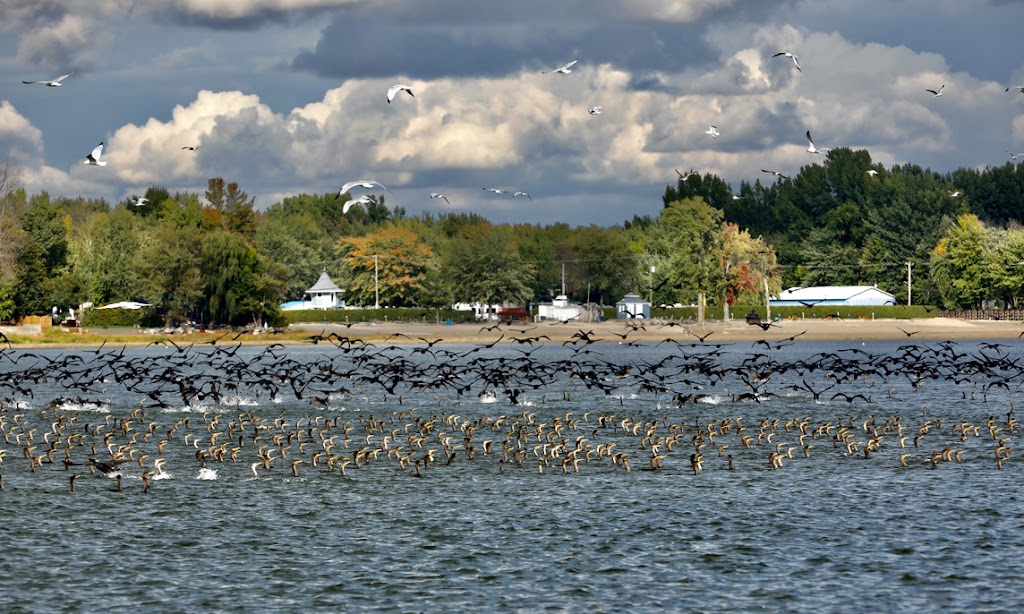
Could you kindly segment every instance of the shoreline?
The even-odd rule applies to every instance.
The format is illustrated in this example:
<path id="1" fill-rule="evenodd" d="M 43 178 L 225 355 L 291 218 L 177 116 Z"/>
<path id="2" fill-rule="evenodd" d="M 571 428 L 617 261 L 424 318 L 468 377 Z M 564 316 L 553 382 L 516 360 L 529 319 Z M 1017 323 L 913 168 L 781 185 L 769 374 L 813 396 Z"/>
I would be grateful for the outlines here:
<path id="1" fill-rule="evenodd" d="M 484 322 L 447 325 L 423 322 L 364 322 L 348 324 L 312 323 L 290 325 L 284 334 L 261 333 L 224 336 L 223 330 L 184 334 L 173 334 L 143 329 L 89 329 L 67 335 L 82 334 L 82 340 L 36 341 L 30 336 L 19 336 L 14 349 L 96 347 L 106 342 L 113 346 L 143 347 L 167 339 L 179 345 L 189 344 L 217 346 L 284 344 L 337 343 L 338 337 L 378 344 L 403 345 L 422 345 L 427 342 L 474 344 L 489 343 L 526 344 L 528 339 L 537 344 L 577 341 L 582 334 L 598 343 L 658 342 L 667 340 L 699 343 L 698 336 L 705 337 L 706 343 L 742 341 L 843 341 L 904 340 L 911 343 L 922 341 L 991 339 L 1012 340 L 1020 338 L 1024 332 L 1024 322 L 1008 321 L 974 321 L 936 317 L 916 319 L 837 320 L 809 319 L 783 320 L 765 330 L 738 320 L 698 323 L 660 320 L 610 320 L 602 322 L 517 322 L 510 325 Z"/>

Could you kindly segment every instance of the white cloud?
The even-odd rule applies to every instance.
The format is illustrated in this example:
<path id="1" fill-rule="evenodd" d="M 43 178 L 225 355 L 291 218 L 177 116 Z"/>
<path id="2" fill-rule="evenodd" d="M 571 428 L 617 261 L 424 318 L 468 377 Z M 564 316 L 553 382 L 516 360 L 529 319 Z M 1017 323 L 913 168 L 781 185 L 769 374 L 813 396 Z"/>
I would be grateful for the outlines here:
<path id="1" fill-rule="evenodd" d="M 42 132 L 23 116 L 17 110 L 11 103 L 5 100 L 0 102 L 0 149 L 6 157 L 16 164 L 37 160 L 42 156 L 43 144 Z"/>

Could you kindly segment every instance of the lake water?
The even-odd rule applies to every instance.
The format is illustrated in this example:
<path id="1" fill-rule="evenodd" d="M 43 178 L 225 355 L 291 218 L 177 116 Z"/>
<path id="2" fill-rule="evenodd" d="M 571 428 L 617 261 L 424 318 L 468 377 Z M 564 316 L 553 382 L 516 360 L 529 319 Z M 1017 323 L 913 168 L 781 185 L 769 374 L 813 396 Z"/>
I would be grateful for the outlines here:
<path id="1" fill-rule="evenodd" d="M 1024 519 L 1012 408 L 1023 380 L 1018 346 L 989 347 L 972 341 L 953 345 L 893 343 L 798 343 L 779 348 L 609 344 L 524 346 L 452 346 L 380 348 L 327 344 L 286 348 L 220 347 L 77 350 L 7 350 L 0 354 L 0 393 L 4 433 L 0 511 L 4 611 L 490 611 L 1013 611 L 1024 607 L 1019 581 L 1024 569 Z M 108 460 L 120 449 L 122 482 L 90 472 L 86 459 Z M 165 479 L 140 479 L 163 458 Z M 702 472 L 695 476 L 690 460 L 700 445 Z M 216 479 L 197 479 L 204 465 Z M 259 452 L 272 458 L 265 470 Z"/>

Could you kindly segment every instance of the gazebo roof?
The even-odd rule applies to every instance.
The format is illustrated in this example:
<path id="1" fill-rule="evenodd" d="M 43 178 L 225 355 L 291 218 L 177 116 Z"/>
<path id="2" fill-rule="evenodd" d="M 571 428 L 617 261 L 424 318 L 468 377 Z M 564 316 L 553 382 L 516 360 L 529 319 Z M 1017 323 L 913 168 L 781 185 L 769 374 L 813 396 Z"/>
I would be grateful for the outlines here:
<path id="1" fill-rule="evenodd" d="M 306 291 L 306 293 L 339 293 L 344 291 L 331 280 L 325 269 L 313 286 Z"/>

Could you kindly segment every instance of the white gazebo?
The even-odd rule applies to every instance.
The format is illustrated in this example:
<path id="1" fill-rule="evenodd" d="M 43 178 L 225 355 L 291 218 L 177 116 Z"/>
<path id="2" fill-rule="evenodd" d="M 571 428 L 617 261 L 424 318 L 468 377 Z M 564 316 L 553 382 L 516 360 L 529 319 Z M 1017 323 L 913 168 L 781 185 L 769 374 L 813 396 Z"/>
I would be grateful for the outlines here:
<path id="1" fill-rule="evenodd" d="M 344 307 L 344 302 L 341 296 L 345 292 L 335 284 L 324 269 L 318 279 L 312 287 L 305 291 L 307 298 L 304 302 L 303 308 L 308 309 L 332 309 Z"/>

